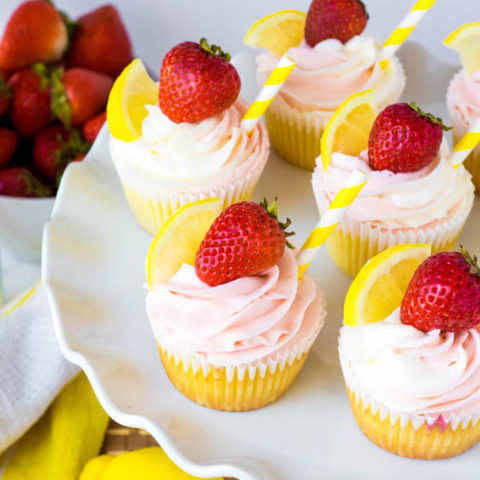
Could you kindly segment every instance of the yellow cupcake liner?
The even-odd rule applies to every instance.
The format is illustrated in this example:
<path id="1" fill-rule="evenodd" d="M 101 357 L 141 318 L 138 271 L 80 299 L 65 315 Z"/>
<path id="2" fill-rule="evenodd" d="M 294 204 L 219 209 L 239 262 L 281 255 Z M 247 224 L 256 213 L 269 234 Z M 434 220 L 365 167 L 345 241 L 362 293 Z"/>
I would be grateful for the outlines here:
<path id="1" fill-rule="evenodd" d="M 265 113 L 265 120 L 270 140 L 272 146 L 282 158 L 294 165 L 304 169 L 313 171 L 315 164 L 315 159 L 320 155 L 320 141 L 324 128 L 333 112 L 304 112 L 296 108 L 290 106 L 282 97 L 278 95 Z"/>
<path id="2" fill-rule="evenodd" d="M 454 430 L 450 424 L 444 429 L 437 426 L 431 427 L 426 423 L 416 428 L 410 420 L 402 427 L 400 417 L 395 422 L 391 422 L 390 413 L 383 417 L 379 409 L 375 414 L 369 404 L 365 405 L 362 399 L 357 397 L 354 392 L 347 388 L 349 400 L 354 417 L 361 430 L 372 442 L 384 449 L 400 456 L 418 459 L 445 459 L 459 454 L 467 450 L 480 440 L 480 422 L 472 419 L 466 426 L 459 425 Z"/>
<path id="3" fill-rule="evenodd" d="M 403 236 L 398 238 L 396 242 L 394 238 L 387 242 L 383 241 L 384 233 L 380 233 L 376 239 L 374 234 L 369 238 L 364 238 L 360 235 L 354 235 L 348 232 L 344 232 L 340 227 L 336 229 L 327 241 L 327 249 L 332 259 L 342 272 L 351 277 L 355 277 L 365 263 L 370 259 L 382 251 L 396 244 L 411 243 L 432 243 L 432 253 L 444 251 L 450 251 L 455 249 L 460 234 L 461 228 L 447 237 L 443 235 L 431 235 L 430 241 L 421 240 L 423 236 L 413 231 L 405 239 Z"/>
<path id="4" fill-rule="evenodd" d="M 251 200 L 256 185 L 260 176 L 262 168 L 260 171 L 243 181 L 237 183 L 226 188 L 213 189 L 206 194 L 202 191 L 194 191 L 183 194 L 173 192 L 159 199 L 144 194 L 131 188 L 124 184 L 123 187 L 128 203 L 138 222 L 150 235 L 155 235 L 160 229 L 164 222 L 180 208 L 186 204 L 206 198 L 218 197 L 222 203 L 222 210 L 234 203 Z"/>
<path id="5" fill-rule="evenodd" d="M 480 146 L 477 146 L 467 158 L 465 159 L 464 164 L 465 168 L 469 171 L 472 176 L 472 181 L 475 186 L 475 191 L 477 195 L 480 195 Z M 455 145 L 460 139 L 462 135 L 459 135 L 453 132 L 452 137 Z"/>
<path id="6" fill-rule="evenodd" d="M 302 368 L 308 354 L 308 350 L 304 353 L 286 364 L 276 363 L 273 369 L 270 365 L 263 373 L 258 367 L 242 375 L 239 374 L 239 369 L 235 369 L 233 375 L 229 374 L 226 367 L 212 367 L 206 372 L 201 368 L 195 369 L 191 363 L 184 365 L 184 360 L 177 359 L 164 348 L 159 347 L 160 356 L 166 372 L 173 385 L 184 395 L 191 400 L 203 406 L 213 409 L 227 411 L 247 411 L 261 408 L 277 400 L 289 387 L 293 382 Z"/>

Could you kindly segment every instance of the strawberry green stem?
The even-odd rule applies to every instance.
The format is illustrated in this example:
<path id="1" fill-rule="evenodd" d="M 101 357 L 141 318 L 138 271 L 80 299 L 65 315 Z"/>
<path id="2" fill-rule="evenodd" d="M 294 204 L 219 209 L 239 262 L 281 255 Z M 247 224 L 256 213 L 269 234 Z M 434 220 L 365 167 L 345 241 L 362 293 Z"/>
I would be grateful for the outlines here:
<path id="1" fill-rule="evenodd" d="M 226 60 L 226 61 L 230 61 L 231 57 L 232 56 L 228 53 L 223 52 L 223 51 L 220 46 L 219 46 L 212 44 L 211 46 L 208 42 L 206 38 L 201 38 L 200 42 L 199 42 L 203 50 L 208 53 L 214 56 L 217 56 Z"/>
<path id="2" fill-rule="evenodd" d="M 52 112 L 63 124 L 67 129 L 71 128 L 71 123 L 72 111 L 62 80 L 64 71 L 61 67 L 54 70 L 51 74 L 51 108 Z"/>
<path id="3" fill-rule="evenodd" d="M 422 110 L 417 106 L 415 102 L 410 102 L 409 105 L 412 109 L 420 115 L 427 118 L 432 121 L 432 122 L 440 125 L 444 131 L 452 130 L 452 126 L 446 126 L 441 118 L 437 117 L 430 113 L 427 113 Z"/>
<path id="4" fill-rule="evenodd" d="M 472 258 L 472 256 L 461 244 L 460 249 L 460 251 L 464 258 L 466 262 L 470 267 L 470 272 L 473 276 L 474 275 L 480 276 L 480 269 L 478 265 L 477 257 L 475 254 Z"/>
<path id="5" fill-rule="evenodd" d="M 48 67 L 43 63 L 38 62 L 32 65 L 32 70 L 40 79 L 40 90 L 44 90 L 49 87 L 50 83 L 50 76 Z"/>
<path id="6" fill-rule="evenodd" d="M 295 232 L 288 232 L 286 231 L 291 224 L 290 218 L 287 218 L 285 222 L 280 222 L 278 218 L 278 214 L 277 197 L 274 201 L 270 206 L 268 202 L 265 198 L 260 204 L 264 208 L 269 216 L 277 221 L 284 232 L 286 238 L 295 235 Z M 288 248 L 293 249 L 294 247 L 287 241 Z"/>
<path id="7" fill-rule="evenodd" d="M 6 98 L 10 98 L 12 97 L 12 93 L 6 81 L 0 76 L 0 97 Z"/>

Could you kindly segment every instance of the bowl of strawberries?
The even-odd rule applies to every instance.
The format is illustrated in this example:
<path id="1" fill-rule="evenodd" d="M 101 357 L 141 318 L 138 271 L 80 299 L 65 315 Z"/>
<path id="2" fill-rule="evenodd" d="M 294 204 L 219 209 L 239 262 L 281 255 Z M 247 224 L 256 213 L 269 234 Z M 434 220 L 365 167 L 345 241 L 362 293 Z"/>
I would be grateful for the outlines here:
<path id="1" fill-rule="evenodd" d="M 111 5 L 103 5 L 73 20 L 51 3 L 44 0 L 28 0 L 23 2 L 11 13 L 0 39 L 0 243 L 22 259 L 36 261 L 40 258 L 42 229 L 49 218 L 63 173 L 70 163 L 81 161 L 85 158 L 105 120 L 105 109 L 109 93 L 115 79 L 133 57 L 132 47 L 128 33 L 117 9 Z"/>

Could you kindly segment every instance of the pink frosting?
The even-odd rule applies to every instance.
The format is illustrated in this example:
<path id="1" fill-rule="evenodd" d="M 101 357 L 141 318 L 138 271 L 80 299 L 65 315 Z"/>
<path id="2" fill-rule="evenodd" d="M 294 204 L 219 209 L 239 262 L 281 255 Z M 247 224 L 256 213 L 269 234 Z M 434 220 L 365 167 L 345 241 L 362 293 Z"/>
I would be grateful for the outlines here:
<path id="1" fill-rule="evenodd" d="M 394 411 L 428 415 L 432 417 L 443 415 L 440 423 L 449 421 L 453 415 L 458 416 L 480 410 L 480 328 L 475 328 L 454 333 L 436 330 L 425 333 L 411 326 L 402 324 L 398 308 L 386 320 L 360 327 L 342 327 L 339 345 L 345 377 L 349 385 L 368 393 L 373 398 Z"/>
<path id="2" fill-rule="evenodd" d="M 370 88 L 374 88 L 376 93 L 377 101 L 381 105 L 393 102 L 399 97 L 404 86 L 405 80 L 402 69 L 397 59 L 393 59 L 389 67 L 384 70 L 379 66 L 380 47 L 373 38 L 365 34 L 353 38 L 345 45 L 335 39 L 322 41 L 312 48 L 304 40 L 299 47 L 289 49 L 289 56 L 298 64 L 282 88 L 280 95 L 290 104 L 301 109 L 310 110 L 328 110 L 332 111 L 349 96 L 354 93 Z M 257 56 L 259 82 L 263 84 L 269 74 L 277 64 L 279 58 L 270 52 Z"/>
<path id="3" fill-rule="evenodd" d="M 433 226 L 437 222 L 450 217 L 473 200 L 473 187 L 468 172 L 462 167 L 456 170 L 452 169 L 446 158 L 446 150 L 439 154 L 436 160 L 421 170 L 410 173 L 394 173 L 387 170 L 374 171 L 369 167 L 367 151 L 364 151 L 357 157 L 334 152 L 331 165 L 326 172 L 320 158 L 317 159 L 317 165 L 312 178 L 314 192 L 321 212 L 325 211 L 338 191 L 344 186 L 349 175 L 356 169 L 370 173 L 368 182 L 358 197 L 345 213 L 345 218 L 361 222 L 372 222 L 376 225 L 397 229 L 411 228 L 429 225 Z"/>
<path id="4" fill-rule="evenodd" d="M 453 124 L 454 130 L 454 134 L 461 137 L 466 131 L 480 116 L 480 71 L 475 73 L 471 76 L 466 73 L 465 70 L 461 70 L 452 78 L 447 95 L 447 105 Z"/>
<path id="5" fill-rule="evenodd" d="M 267 357 L 275 359 L 281 354 L 299 349 L 305 351 L 310 347 L 322 326 L 325 314 L 323 297 L 311 276 L 306 274 L 301 282 L 297 280 L 297 266 L 292 252 L 288 248 L 279 263 L 262 274 L 241 278 L 220 286 L 210 287 L 197 278 L 194 267 L 184 264 L 168 283 L 156 285 L 146 298 L 147 312 L 158 344 L 190 356 L 200 356 L 214 366 L 234 366 L 248 364 Z"/>

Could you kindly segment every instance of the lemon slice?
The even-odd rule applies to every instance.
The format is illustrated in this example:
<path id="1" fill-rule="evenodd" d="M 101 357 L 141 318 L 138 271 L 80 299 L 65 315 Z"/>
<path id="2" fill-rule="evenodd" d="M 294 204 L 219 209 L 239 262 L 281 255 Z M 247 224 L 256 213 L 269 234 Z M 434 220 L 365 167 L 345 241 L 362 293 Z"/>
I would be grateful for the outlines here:
<path id="1" fill-rule="evenodd" d="M 211 198 L 191 203 L 177 210 L 174 215 L 165 222 L 151 243 L 147 254 L 145 267 L 147 282 L 150 290 L 159 283 L 165 283 L 173 276 L 184 263 L 193 265 L 197 251 L 201 243 L 212 223 L 221 212 L 222 204 L 218 198 Z"/>
<path id="2" fill-rule="evenodd" d="M 136 58 L 125 68 L 115 82 L 110 92 L 107 105 L 107 122 L 112 136 L 123 141 L 131 141 L 135 140 L 141 136 L 141 129 L 143 120 L 147 115 L 146 104 L 151 104 L 153 105 L 158 103 L 158 87 L 148 74 L 141 60 Z"/>
<path id="3" fill-rule="evenodd" d="M 463 66 L 469 75 L 471 75 L 476 71 L 480 71 L 480 22 L 475 22 L 466 24 L 458 28 L 447 36 L 443 43 L 447 46 L 457 51 L 460 55 Z"/>
<path id="4" fill-rule="evenodd" d="M 354 94 L 341 104 L 330 119 L 325 128 L 321 140 L 321 154 L 324 167 L 327 168 L 331 163 L 331 159 L 333 152 L 338 152 L 350 155 L 357 155 L 368 147 L 368 141 L 369 135 L 377 114 L 377 110 L 375 104 L 375 98 L 372 89 Z"/>
<path id="5" fill-rule="evenodd" d="M 304 32 L 306 17 L 306 13 L 295 10 L 283 10 L 278 12 L 265 16 L 252 25 L 248 31 L 244 39 L 244 43 L 249 46 L 264 48 L 281 57 L 289 48 L 298 46 L 304 38 Z"/>
<path id="6" fill-rule="evenodd" d="M 431 255 L 431 245 L 423 244 L 404 244 L 394 246 L 373 257 L 368 263 L 364 265 L 352 283 L 347 293 L 344 308 L 344 323 L 348 326 L 359 326 L 383 320 L 399 307 L 413 274 L 422 262 Z"/>

